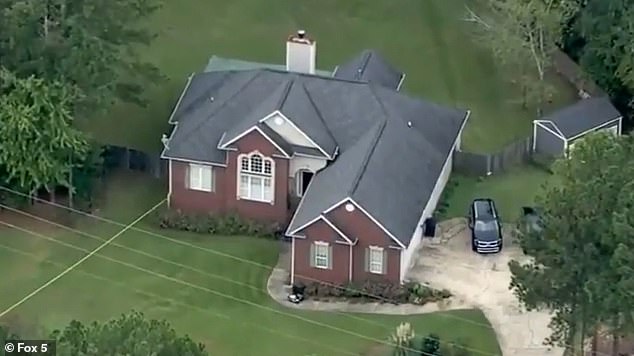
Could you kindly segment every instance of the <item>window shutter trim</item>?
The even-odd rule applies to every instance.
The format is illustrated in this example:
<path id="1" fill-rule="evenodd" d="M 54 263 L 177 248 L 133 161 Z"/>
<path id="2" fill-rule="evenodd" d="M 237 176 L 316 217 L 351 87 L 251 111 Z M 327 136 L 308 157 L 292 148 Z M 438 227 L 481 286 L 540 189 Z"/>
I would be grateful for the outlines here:
<path id="1" fill-rule="evenodd" d="M 191 163 L 189 166 L 188 164 L 185 170 L 184 179 L 185 182 L 184 183 L 185 188 L 189 189 L 190 187 L 190 182 L 189 178 L 191 173 L 190 174 L 191 168 Z"/>
<path id="2" fill-rule="evenodd" d="M 210 167 L 210 186 L 211 192 L 215 192 L 215 169 L 212 167 Z"/>
<path id="3" fill-rule="evenodd" d="M 328 247 L 328 268 L 331 269 L 333 268 L 333 248 L 330 244 Z"/>
<path id="4" fill-rule="evenodd" d="M 365 250 L 364 272 L 369 272 L 370 268 L 370 249 L 366 247 Z"/>
<path id="5" fill-rule="evenodd" d="M 315 244 L 313 243 L 311 243 L 310 248 L 310 252 L 309 256 L 310 262 L 309 260 L 310 266 L 311 267 L 315 267 Z"/>
<path id="6" fill-rule="evenodd" d="M 387 268 L 388 254 L 386 250 L 384 249 L 382 253 L 382 274 L 387 274 Z"/>

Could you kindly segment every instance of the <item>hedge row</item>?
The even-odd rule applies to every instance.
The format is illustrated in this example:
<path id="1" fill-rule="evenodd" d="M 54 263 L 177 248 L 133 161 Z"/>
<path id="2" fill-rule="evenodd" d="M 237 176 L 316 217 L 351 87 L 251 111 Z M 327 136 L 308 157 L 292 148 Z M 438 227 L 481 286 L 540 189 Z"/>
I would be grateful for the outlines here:
<path id="1" fill-rule="evenodd" d="M 352 283 L 344 286 L 333 285 L 315 282 L 299 286 L 304 288 L 304 295 L 315 300 L 325 300 L 342 299 L 350 301 L 367 302 L 374 302 L 400 304 L 409 303 L 411 304 L 422 305 L 433 302 L 437 302 L 452 296 L 448 290 L 438 290 L 416 283 L 411 282 L 403 284 L 397 284 L 389 282 L 378 282 L 369 280 L 359 284 Z"/>
<path id="2" fill-rule="evenodd" d="M 186 214 L 179 210 L 166 210 L 158 213 L 158 223 L 161 228 L 178 230 L 206 234 L 214 234 L 231 236 L 234 235 L 241 235 L 254 236 L 266 238 L 276 238 L 281 228 L 278 224 L 266 224 L 242 218 L 235 214 L 220 215 L 216 214 Z"/>

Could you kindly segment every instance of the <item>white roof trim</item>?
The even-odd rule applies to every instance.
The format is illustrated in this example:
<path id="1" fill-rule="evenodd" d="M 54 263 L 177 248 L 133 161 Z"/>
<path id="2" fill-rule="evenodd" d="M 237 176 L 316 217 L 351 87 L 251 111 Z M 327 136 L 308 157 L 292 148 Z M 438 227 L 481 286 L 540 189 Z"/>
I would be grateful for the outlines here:
<path id="1" fill-rule="evenodd" d="M 351 202 L 353 204 L 366 215 L 390 237 L 395 242 L 403 249 L 408 248 L 399 240 L 377 220 L 355 201 L 351 197 L 347 197 L 334 204 L 325 210 L 320 215 L 292 231 L 287 230 L 286 235 L 294 237 L 297 232 L 314 223 L 328 213 L 347 201 Z M 454 150 L 467 122 L 470 117 L 471 111 L 467 109 L 465 117 L 457 136 L 446 160 L 452 155 Z M 305 198 L 302 198 L 296 212 L 299 211 Z M 289 224 L 289 228 L 295 219 L 297 213 L 295 213 Z M 308 190 L 312 183 L 312 179 L 307 189 Z M 441 177 L 437 177 L 438 180 Z"/>
<path id="2" fill-rule="evenodd" d="M 297 156 L 311 158 L 320 159 L 324 160 L 328 158 L 321 156 L 317 156 L 306 154 L 294 152 L 293 155 L 293 156 Z"/>
<path id="3" fill-rule="evenodd" d="M 398 244 L 401 248 L 406 249 L 407 247 L 399 240 L 387 229 L 376 219 L 359 204 L 351 198 L 347 199 L 366 215 L 389 236 L 392 240 Z"/>
<path id="4" fill-rule="evenodd" d="M 283 116 L 279 110 L 276 110 L 274 111 L 258 121 L 258 123 L 262 123 L 271 118 L 277 115 Z"/>
<path id="5" fill-rule="evenodd" d="M 338 70 L 339 66 L 337 65 L 333 71 L 332 73 L 332 77 L 336 77 L 335 76 Z"/>
<path id="6" fill-rule="evenodd" d="M 321 219 L 322 219 L 322 216 L 342 205 L 343 203 L 348 202 L 353 204 L 367 216 L 369 217 L 371 221 L 375 224 L 403 249 L 407 247 L 399 240 L 388 230 L 381 224 L 371 215 L 350 197 L 347 197 L 334 204 L 323 212 L 318 216 L 310 221 L 287 234 L 291 236 L 301 230 Z M 291 225 L 292 223 L 295 217 L 295 215 L 291 221 Z M 299 206 L 297 210 L 299 212 Z M 301 207 L 301 201 L 300 204 Z"/>
<path id="7" fill-rule="evenodd" d="M 303 136 L 312 144 L 314 145 L 314 147 L 321 151 L 328 159 L 332 160 L 334 158 L 330 155 L 321 147 L 305 133 L 294 124 L 294 122 L 287 117 L 281 112 L 277 110 L 272 113 L 268 115 L 264 118 L 259 121 L 261 123 L 273 116 L 278 115 L 285 119 L 289 124 Z"/>
<path id="8" fill-rule="evenodd" d="M 229 145 L 235 142 L 250 133 L 254 131 L 254 130 L 257 131 L 264 137 L 272 144 L 281 152 L 283 153 L 285 158 L 291 158 L 291 156 L 276 143 L 258 127 L 255 125 L 250 128 L 226 143 L 219 147 L 221 149 L 226 149 L 228 145 Z"/>
<path id="9" fill-rule="evenodd" d="M 565 142 L 568 140 L 556 132 L 552 130 L 546 126 L 539 122 L 534 122 L 534 125 L 538 126 L 554 135 L 555 137 L 559 138 Z M 533 139 L 535 139 L 534 137 Z"/>
<path id="10" fill-rule="evenodd" d="M 400 91 L 402 85 L 405 79 L 406 75 L 405 73 L 402 73 L 401 77 L 396 89 L 397 92 Z"/>
<path id="11" fill-rule="evenodd" d="M 566 140 L 567 140 L 565 136 L 557 126 L 555 123 L 550 120 L 534 120 L 533 122 L 537 124 L 541 127 L 556 135 L 558 137 L 565 141 Z M 545 126 L 544 127 L 543 123 L 548 123 L 552 125 L 553 127 L 558 132 L 554 132 Z"/>
<path id="12" fill-rule="evenodd" d="M 616 121 L 620 121 L 622 120 L 622 116 L 620 116 L 616 118 L 605 122 L 592 128 L 578 134 L 570 138 L 567 139 L 569 140 L 573 140 L 582 136 L 588 133 L 601 128 L 610 124 Z"/>
<path id="13" fill-rule="evenodd" d="M 175 114 L 175 113 L 180 105 L 183 98 L 190 85 L 194 75 L 194 73 L 191 73 L 183 90 L 180 95 L 178 100 L 173 109 L 168 120 L 169 125 L 170 124 L 174 124 L 173 118 Z"/>
<path id="14" fill-rule="evenodd" d="M 343 238 L 350 244 L 352 244 L 352 239 L 351 239 L 346 235 L 331 222 L 324 216 L 320 214 L 320 218 L 328 225 L 334 230 Z"/>
<path id="15" fill-rule="evenodd" d="M 286 235 L 293 236 L 299 231 L 310 225 L 316 221 L 319 220 L 321 215 L 326 214 L 347 200 L 349 198 L 344 198 L 344 199 L 334 204 L 323 212 L 323 213 L 301 226 L 297 228 L 292 231 L 287 230 Z M 304 195 L 300 201 L 298 207 L 289 224 L 289 229 L 293 223 L 296 217 L 297 213 L 300 209 L 304 201 L 304 198 L 307 194 L 311 186 L 314 179 L 312 179 L 308 186 Z"/>
<path id="16" fill-rule="evenodd" d="M 160 158 L 172 161 L 177 161 L 181 162 L 190 163 L 208 166 L 214 166 L 226 168 L 227 166 L 226 164 L 222 164 L 210 162 L 200 161 L 187 159 L 181 158 L 162 157 Z"/>
<path id="17" fill-rule="evenodd" d="M 162 152 L 160 156 L 161 160 L 162 159 L 177 161 L 191 163 L 206 165 L 222 167 L 227 167 L 226 158 L 225 159 L 225 164 L 218 164 L 220 163 L 202 161 L 183 158 L 173 157 L 166 156 L 166 151 L 168 151 L 167 147 L 165 147 Z M 175 133 L 178 128 L 178 123 L 176 123 L 168 140 L 168 148 L 170 142 Z"/>

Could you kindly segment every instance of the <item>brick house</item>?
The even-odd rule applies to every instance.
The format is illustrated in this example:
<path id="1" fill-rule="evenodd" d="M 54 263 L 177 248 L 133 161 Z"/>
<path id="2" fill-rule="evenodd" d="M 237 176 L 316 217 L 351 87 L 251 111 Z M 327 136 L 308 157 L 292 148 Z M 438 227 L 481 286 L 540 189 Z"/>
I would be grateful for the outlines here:
<path id="1" fill-rule="evenodd" d="M 420 242 L 424 223 L 432 214 L 451 172 L 453 152 L 459 144 L 462 131 L 470 112 L 444 107 L 399 93 L 405 75 L 394 68 L 376 52 L 367 50 L 330 72 L 316 70 L 316 43 L 301 31 L 286 40 L 286 66 L 212 57 L 204 72 L 190 76 L 169 121 L 174 126 L 170 136 L 163 139 L 165 147 L 161 157 L 169 161 L 169 207 L 194 212 L 236 213 L 247 218 L 280 223 L 287 227 L 286 234 L 292 241 L 291 277 L 293 282 L 306 278 L 341 284 L 373 278 L 401 282 L 411 262 L 411 256 Z"/>

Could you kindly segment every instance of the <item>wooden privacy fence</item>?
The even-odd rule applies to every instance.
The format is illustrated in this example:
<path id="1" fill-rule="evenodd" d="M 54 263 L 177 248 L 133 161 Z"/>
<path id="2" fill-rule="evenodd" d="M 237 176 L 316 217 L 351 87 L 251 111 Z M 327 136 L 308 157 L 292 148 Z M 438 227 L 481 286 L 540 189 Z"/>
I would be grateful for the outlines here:
<path id="1" fill-rule="evenodd" d="M 489 154 L 483 153 L 475 153 L 463 151 L 456 151 L 453 159 L 454 171 L 462 174 L 482 176 L 499 173 L 515 165 L 528 162 L 532 154 L 532 146 L 533 138 L 530 136 L 514 142 L 497 152 Z"/>
<path id="2" fill-rule="evenodd" d="M 166 161 L 162 160 L 159 153 L 150 153 L 120 146 L 106 145 L 103 149 L 102 157 L 104 158 L 104 165 L 106 169 L 113 169 L 120 168 L 144 172 L 151 174 L 154 178 L 161 178 L 166 176 L 167 172 L 167 166 Z"/>

